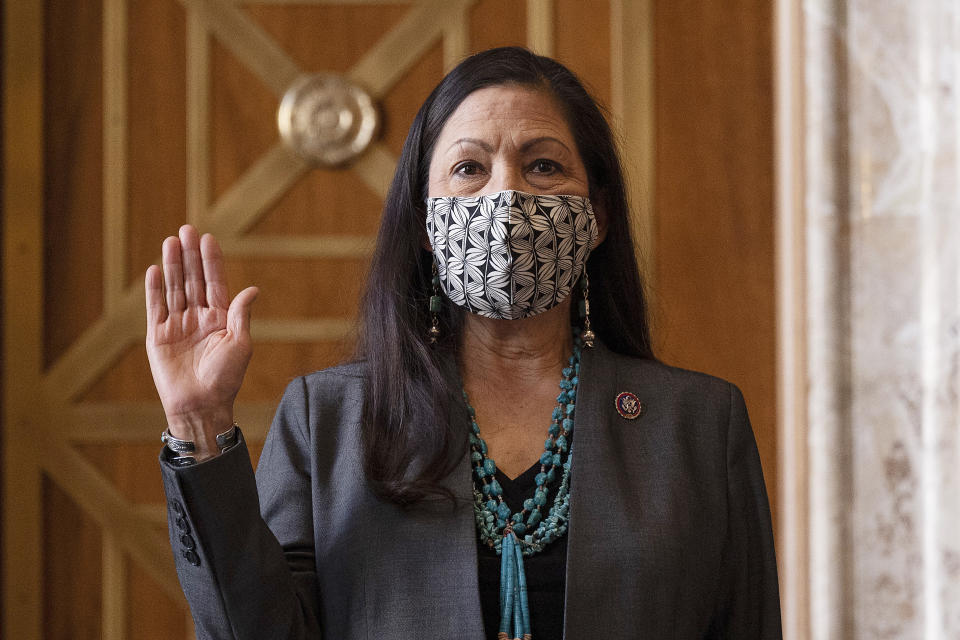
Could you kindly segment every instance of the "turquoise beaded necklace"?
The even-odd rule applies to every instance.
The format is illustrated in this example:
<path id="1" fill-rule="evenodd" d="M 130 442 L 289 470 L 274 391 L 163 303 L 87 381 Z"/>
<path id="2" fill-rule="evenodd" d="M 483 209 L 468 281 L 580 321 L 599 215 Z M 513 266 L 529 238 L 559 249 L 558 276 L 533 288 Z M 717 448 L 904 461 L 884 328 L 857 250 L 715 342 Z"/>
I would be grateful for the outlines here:
<path id="1" fill-rule="evenodd" d="M 532 639 L 523 557 L 536 554 L 567 531 L 569 516 L 569 484 L 573 447 L 567 442 L 574 428 L 575 403 L 580 369 L 580 357 L 583 344 L 579 331 L 575 331 L 573 353 L 567 366 L 562 369 L 561 391 L 557 398 L 558 405 L 553 412 L 544 451 L 540 458 L 541 471 L 536 475 L 534 496 L 524 501 L 522 510 L 512 514 L 502 495 L 502 489 L 495 477 L 496 463 L 487 456 L 487 445 L 481 437 L 474 410 L 464 390 L 463 395 L 471 422 L 470 444 L 474 473 L 474 512 L 480 540 L 501 555 L 499 640 L 519 639 L 528 640 Z M 547 501 L 548 485 L 556 479 L 559 468 L 562 479 L 554 501 L 545 519 L 542 513 Z"/>

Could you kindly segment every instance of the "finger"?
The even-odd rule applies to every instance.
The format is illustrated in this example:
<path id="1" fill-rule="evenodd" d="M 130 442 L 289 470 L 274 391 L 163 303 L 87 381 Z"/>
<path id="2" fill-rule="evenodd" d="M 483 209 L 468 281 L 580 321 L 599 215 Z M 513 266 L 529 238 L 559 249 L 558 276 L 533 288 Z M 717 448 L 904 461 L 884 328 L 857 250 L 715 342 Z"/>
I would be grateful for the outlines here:
<path id="1" fill-rule="evenodd" d="M 166 238 L 162 246 L 163 279 L 165 290 L 168 313 L 181 312 L 185 309 L 185 301 L 183 275 L 183 269 L 180 242 L 178 238 L 172 236 Z"/>
<path id="2" fill-rule="evenodd" d="M 179 231 L 180 242 L 182 248 L 184 281 L 186 301 L 187 306 L 206 306 L 205 285 L 203 275 L 203 267 L 200 254 L 199 236 L 195 228 L 190 225 L 183 225 Z"/>
<path id="3" fill-rule="evenodd" d="M 146 271 L 145 280 L 146 305 L 148 329 L 164 322 L 168 316 L 167 307 L 164 296 L 162 273 L 160 268 L 155 265 L 151 265 Z"/>
<path id="4" fill-rule="evenodd" d="M 200 249 L 203 267 L 203 272 L 206 285 L 206 298 L 208 306 L 218 308 L 228 308 L 229 298 L 222 253 L 218 242 L 211 234 L 204 234 L 200 240 Z"/>
<path id="5" fill-rule="evenodd" d="M 227 318 L 227 328 L 229 332 L 237 336 L 249 336 L 250 328 L 250 323 L 251 307 L 259 292 L 258 287 L 248 287 L 242 291 L 234 298 L 229 307 Z"/>

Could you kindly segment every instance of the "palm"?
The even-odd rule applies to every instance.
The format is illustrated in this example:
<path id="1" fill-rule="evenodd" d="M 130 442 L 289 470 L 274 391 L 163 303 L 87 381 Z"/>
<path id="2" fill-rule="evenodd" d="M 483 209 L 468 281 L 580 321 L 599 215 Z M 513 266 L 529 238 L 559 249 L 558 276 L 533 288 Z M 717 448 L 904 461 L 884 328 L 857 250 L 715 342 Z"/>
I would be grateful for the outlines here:
<path id="1" fill-rule="evenodd" d="M 229 304 L 220 251 L 216 242 L 210 235 L 199 240 L 193 227 L 183 227 L 179 238 L 168 238 L 163 247 L 163 277 L 156 266 L 147 271 L 146 281 L 148 318 L 146 347 L 155 383 L 169 421 L 200 415 L 230 412 L 251 355 L 248 318 L 249 306 L 256 294 L 256 288 L 245 289 Z"/>

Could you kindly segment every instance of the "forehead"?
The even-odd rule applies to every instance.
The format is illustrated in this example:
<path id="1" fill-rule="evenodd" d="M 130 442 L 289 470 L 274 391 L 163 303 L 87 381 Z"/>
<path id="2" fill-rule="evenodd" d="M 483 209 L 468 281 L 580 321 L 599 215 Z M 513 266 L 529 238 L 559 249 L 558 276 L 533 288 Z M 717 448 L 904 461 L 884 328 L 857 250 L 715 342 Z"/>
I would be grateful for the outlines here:
<path id="1" fill-rule="evenodd" d="M 507 85 L 482 88 L 468 95 L 449 118 L 442 130 L 439 138 L 440 148 L 444 147 L 443 143 L 466 137 L 493 137 L 508 136 L 512 139 L 550 135 L 572 144 L 573 136 L 565 117 L 555 99 L 545 91 L 528 87 Z"/>

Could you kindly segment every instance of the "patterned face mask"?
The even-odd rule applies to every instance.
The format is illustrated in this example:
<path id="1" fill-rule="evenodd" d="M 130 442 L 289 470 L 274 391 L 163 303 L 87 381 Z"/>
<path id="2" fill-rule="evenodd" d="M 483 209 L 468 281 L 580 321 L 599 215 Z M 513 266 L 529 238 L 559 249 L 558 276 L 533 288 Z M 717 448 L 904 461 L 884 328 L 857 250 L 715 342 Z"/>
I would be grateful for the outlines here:
<path id="1" fill-rule="evenodd" d="M 447 196 L 427 199 L 426 227 L 430 238 L 442 288 L 452 302 L 482 316 L 498 319 L 515 319 L 532 316 L 555 307 L 568 297 L 579 278 L 599 234 L 589 198 L 567 195 L 536 195 L 509 190 L 493 194 L 474 197 Z"/>

